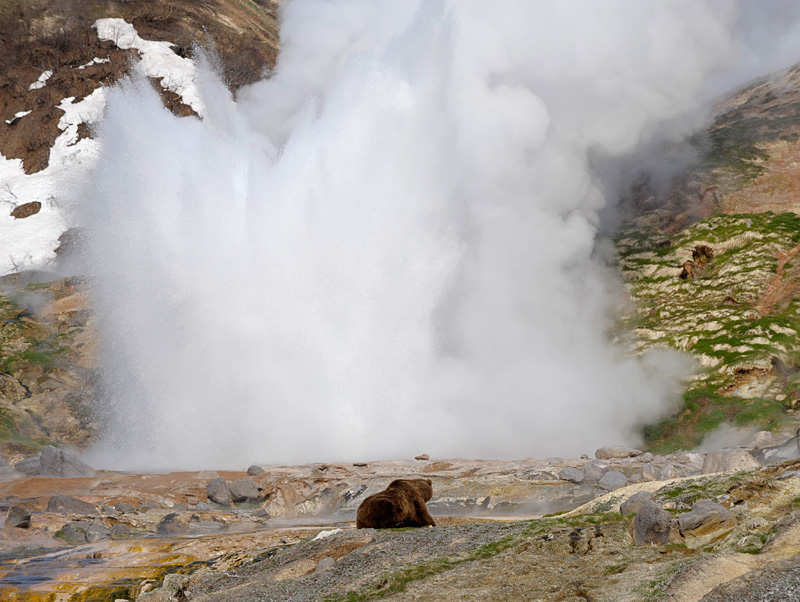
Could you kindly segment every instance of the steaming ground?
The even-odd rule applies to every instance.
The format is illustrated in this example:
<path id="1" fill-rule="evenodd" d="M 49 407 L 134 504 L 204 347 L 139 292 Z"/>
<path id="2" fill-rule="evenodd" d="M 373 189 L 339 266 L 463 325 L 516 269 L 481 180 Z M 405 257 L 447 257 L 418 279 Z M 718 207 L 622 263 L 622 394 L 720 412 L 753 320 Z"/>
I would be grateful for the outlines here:
<path id="1" fill-rule="evenodd" d="M 729 2 L 421 2 L 329 2 L 294 0 L 284 8 L 281 55 L 272 77 L 241 91 L 236 103 L 206 63 L 196 73 L 204 120 L 178 118 L 167 112 L 148 83 L 134 80 L 109 92 L 89 222 L 95 303 L 103 335 L 109 427 L 95 459 L 116 468 L 236 467 L 250 463 L 407 457 L 424 451 L 437 456 L 510 457 L 578 454 L 603 444 L 636 441 L 636 428 L 666 414 L 690 368 L 682 357 L 665 353 L 634 359 L 608 340 L 621 288 L 597 251 L 599 213 L 614 199 L 614 191 L 594 175 L 588 158 L 627 156 L 668 121 L 677 135 L 690 131 L 708 76 L 730 66 L 737 55 L 736 6 Z"/>

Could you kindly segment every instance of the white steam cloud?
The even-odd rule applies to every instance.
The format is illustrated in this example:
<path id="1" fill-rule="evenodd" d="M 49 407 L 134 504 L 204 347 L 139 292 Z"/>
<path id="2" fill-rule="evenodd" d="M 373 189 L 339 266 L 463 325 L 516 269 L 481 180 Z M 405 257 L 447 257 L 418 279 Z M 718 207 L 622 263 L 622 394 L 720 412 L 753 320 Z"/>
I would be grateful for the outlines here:
<path id="1" fill-rule="evenodd" d="M 133 81 L 109 92 L 108 112 L 101 129 L 102 155 L 90 212 L 95 301 L 103 336 L 109 427 L 97 452 L 106 466 L 155 468 L 243 466 L 251 462 L 286 462 L 405 457 L 425 451 L 436 456 L 513 457 L 577 454 L 606 443 L 635 442 L 635 428 L 667 412 L 684 360 L 666 354 L 632 359 L 607 341 L 620 286 L 597 254 L 598 211 L 611 202 L 589 165 L 589 155 L 627 155 L 659 125 L 695 110 L 708 75 L 726 66 L 735 54 L 736 5 L 730 1 L 399 1 L 395 2 L 294 0 L 283 9 L 280 60 L 272 76 L 231 97 L 209 68 L 200 66 L 203 121 L 169 115 L 147 83 Z"/>

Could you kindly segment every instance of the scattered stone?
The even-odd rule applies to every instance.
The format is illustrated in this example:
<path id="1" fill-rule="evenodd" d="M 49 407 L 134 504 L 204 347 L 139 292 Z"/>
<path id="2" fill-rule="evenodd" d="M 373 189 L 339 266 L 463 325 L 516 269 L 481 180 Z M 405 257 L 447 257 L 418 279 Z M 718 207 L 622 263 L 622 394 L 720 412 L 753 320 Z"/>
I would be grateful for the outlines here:
<path id="1" fill-rule="evenodd" d="M 5 527 L 13 527 L 25 529 L 29 528 L 31 523 L 31 514 L 27 509 L 20 506 L 11 506 L 8 511 L 6 516 L 5 523 Z"/>
<path id="2" fill-rule="evenodd" d="M 580 459 L 589 459 L 589 455 L 587 454 L 582 454 L 580 457 Z"/>
<path id="3" fill-rule="evenodd" d="M 326 556 L 321 559 L 317 564 L 316 568 L 314 572 L 317 573 L 324 571 L 334 566 L 335 561 L 332 557 Z"/>
<path id="4" fill-rule="evenodd" d="M 110 514 L 116 514 L 117 512 L 116 508 L 110 506 L 104 505 L 102 506 L 101 507 L 101 513 L 109 515 Z"/>
<path id="5" fill-rule="evenodd" d="M 212 508 L 208 503 L 200 501 L 196 506 L 194 510 L 202 512 L 207 512 L 212 510 Z"/>
<path id="6" fill-rule="evenodd" d="M 25 458 L 16 463 L 14 469 L 28 476 L 39 476 L 41 473 L 41 464 L 38 456 L 34 457 Z"/>
<path id="7" fill-rule="evenodd" d="M 654 497 L 652 493 L 645 491 L 641 491 L 632 495 L 624 502 L 620 506 L 620 512 L 625 515 L 636 514 L 647 501 L 654 501 Z"/>
<path id="8" fill-rule="evenodd" d="M 144 511 L 156 509 L 159 507 L 155 502 L 151 501 L 146 501 L 138 506 L 136 510 Z"/>
<path id="9" fill-rule="evenodd" d="M 57 495 L 50 498 L 46 512 L 68 514 L 98 515 L 96 507 L 91 503 L 65 495 Z"/>
<path id="10" fill-rule="evenodd" d="M 114 508 L 119 512 L 125 514 L 123 513 L 128 513 L 133 512 L 136 510 L 134 506 L 130 504 L 124 503 L 118 503 L 120 504 L 115 504 Z"/>
<path id="11" fill-rule="evenodd" d="M 586 476 L 583 470 L 573 467 L 565 467 L 558 473 L 559 479 L 571 482 L 577 484 L 582 484 L 584 481 Z"/>
<path id="12" fill-rule="evenodd" d="M 622 446 L 610 446 L 597 449 L 595 453 L 595 458 L 602 460 L 634 457 L 642 455 L 642 451 L 637 449 L 629 448 Z"/>
<path id="13" fill-rule="evenodd" d="M 747 520 L 744 524 L 744 528 L 750 531 L 764 531 L 769 528 L 770 524 L 767 520 L 762 517 L 754 517 Z"/>
<path id="14" fill-rule="evenodd" d="M 673 464 L 666 464 L 658 473 L 658 480 L 668 480 L 678 478 L 679 475 Z"/>
<path id="15" fill-rule="evenodd" d="M 652 501 L 646 501 L 637 512 L 632 523 L 632 534 L 635 545 L 656 544 L 665 544 L 669 539 L 672 522 L 672 516 L 666 511 Z"/>
<path id="16" fill-rule="evenodd" d="M 781 402 L 786 400 L 787 396 L 788 395 L 783 394 L 779 394 L 775 396 L 775 400 Z"/>
<path id="17" fill-rule="evenodd" d="M 653 461 L 654 457 L 654 455 L 650 452 L 646 452 L 641 456 L 641 460 L 644 462 L 649 462 Z"/>
<path id="18" fill-rule="evenodd" d="M 733 449 L 725 449 L 727 450 L 714 451 L 707 454 L 703 463 L 701 470 L 702 474 L 745 470 L 753 468 L 759 468 L 760 464 L 753 456 L 746 451 Z"/>
<path id="19" fill-rule="evenodd" d="M 111 530 L 99 521 L 93 522 L 85 532 L 86 541 L 89 543 L 93 543 L 101 541 L 106 541 L 111 539 Z"/>
<path id="20" fill-rule="evenodd" d="M 628 480 L 625 474 L 619 471 L 613 470 L 609 470 L 599 479 L 598 485 L 602 488 L 610 491 L 618 489 L 627 485 L 628 484 Z"/>
<path id="21" fill-rule="evenodd" d="M 422 454 L 415 457 L 415 460 L 424 461 L 428 461 L 430 458 L 428 454 Z"/>
<path id="22" fill-rule="evenodd" d="M 588 483 L 596 484 L 609 469 L 607 464 L 594 460 L 593 460 L 583 465 L 582 469 L 585 475 L 585 482 Z"/>
<path id="23" fill-rule="evenodd" d="M 45 446 L 40 457 L 41 471 L 41 476 L 66 478 L 75 477 L 87 477 L 95 475 L 95 470 L 83 462 L 70 452 L 50 446 Z"/>
<path id="24" fill-rule="evenodd" d="M 736 525 L 736 520 L 730 511 L 721 505 L 711 500 L 701 499 L 694 504 L 690 512 L 684 513 L 678 517 L 678 524 L 681 534 L 686 540 L 687 548 L 696 549 L 705 546 L 727 535 Z"/>
<path id="25" fill-rule="evenodd" d="M 635 473 L 629 477 L 629 482 L 632 484 L 637 484 L 641 482 L 642 482 L 642 474 L 640 473 Z"/>
<path id="26" fill-rule="evenodd" d="M 266 473 L 265 472 L 265 470 L 261 467 L 257 465 L 251 465 L 247 470 L 247 474 L 250 476 L 255 476 Z"/>
<path id="27" fill-rule="evenodd" d="M 228 489 L 226 482 L 221 476 L 208 483 L 206 490 L 207 495 L 209 500 L 223 506 L 229 506 L 231 503 L 231 495 Z"/>
<path id="28" fill-rule="evenodd" d="M 114 524 L 110 530 L 112 539 L 117 539 L 126 538 L 132 536 L 133 532 L 128 525 L 122 524 Z"/>
<path id="29" fill-rule="evenodd" d="M 193 506 L 197 505 L 200 501 L 198 497 L 193 495 L 188 495 L 186 499 L 187 503 L 189 506 Z"/>
<path id="30" fill-rule="evenodd" d="M 260 496 L 260 491 L 256 483 L 249 479 L 237 479 L 227 485 L 231 500 L 236 503 L 240 503 L 244 502 L 257 500 Z"/>

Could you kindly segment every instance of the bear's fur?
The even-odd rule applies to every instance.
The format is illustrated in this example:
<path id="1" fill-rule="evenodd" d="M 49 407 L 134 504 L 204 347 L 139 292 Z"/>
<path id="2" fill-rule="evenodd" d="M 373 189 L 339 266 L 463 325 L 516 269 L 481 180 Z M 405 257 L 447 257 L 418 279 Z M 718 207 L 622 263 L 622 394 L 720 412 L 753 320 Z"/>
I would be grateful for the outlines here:
<path id="1" fill-rule="evenodd" d="M 435 522 L 428 512 L 426 502 L 431 499 L 433 494 L 432 483 L 430 479 L 398 479 L 389 484 L 385 490 L 365 498 L 358 508 L 356 524 L 357 528 L 382 528 L 435 526 Z"/>

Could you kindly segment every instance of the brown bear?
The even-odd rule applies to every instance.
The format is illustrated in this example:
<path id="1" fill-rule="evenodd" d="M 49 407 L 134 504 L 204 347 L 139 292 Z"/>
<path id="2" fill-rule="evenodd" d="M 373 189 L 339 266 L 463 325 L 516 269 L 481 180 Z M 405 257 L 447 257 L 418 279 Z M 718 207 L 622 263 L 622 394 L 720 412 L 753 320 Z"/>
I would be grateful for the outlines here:
<path id="1" fill-rule="evenodd" d="M 389 484 L 385 490 L 370 496 L 363 500 L 358 509 L 356 524 L 357 528 L 386 528 L 436 526 L 428 511 L 425 503 L 431 499 L 433 494 L 432 483 L 430 479 L 398 479 Z"/>

